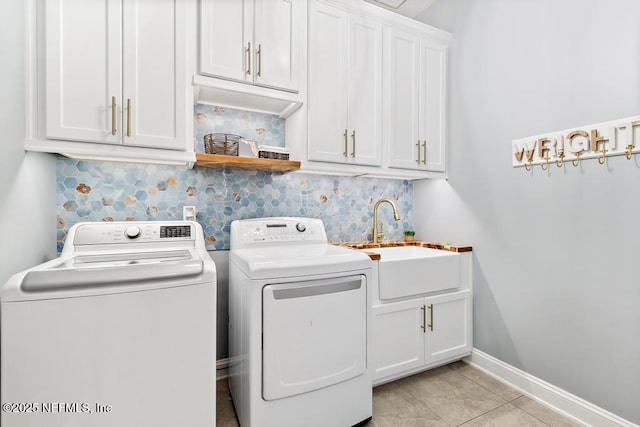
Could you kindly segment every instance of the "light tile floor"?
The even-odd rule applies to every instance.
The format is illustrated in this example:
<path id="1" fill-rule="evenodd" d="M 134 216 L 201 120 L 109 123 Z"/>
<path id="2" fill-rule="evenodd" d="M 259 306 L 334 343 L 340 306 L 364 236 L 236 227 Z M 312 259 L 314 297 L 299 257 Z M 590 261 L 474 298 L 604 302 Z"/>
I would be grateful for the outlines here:
<path id="1" fill-rule="evenodd" d="M 576 427 L 581 425 L 562 416 L 478 370 L 463 362 L 457 362 L 425 372 L 374 388 L 373 397 L 373 419 L 366 427 L 417 427 L 421 426 L 448 427 L 456 426 L 475 427 L 479 426 L 514 427 L 544 426 L 557 427 Z M 217 427 L 237 427 L 238 424 L 225 380 L 220 380 L 218 384 L 217 397 Z"/>

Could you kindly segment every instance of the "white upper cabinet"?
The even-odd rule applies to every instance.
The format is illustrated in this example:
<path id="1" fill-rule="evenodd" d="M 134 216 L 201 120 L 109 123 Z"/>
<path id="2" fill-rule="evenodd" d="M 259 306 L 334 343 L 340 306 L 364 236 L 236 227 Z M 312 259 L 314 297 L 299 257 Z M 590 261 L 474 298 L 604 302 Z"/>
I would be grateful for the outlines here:
<path id="1" fill-rule="evenodd" d="M 421 84 L 420 75 L 421 71 L 420 54 L 420 38 L 394 30 L 389 30 L 385 39 L 385 47 L 389 55 L 389 61 L 384 62 L 386 66 L 385 73 L 386 77 L 385 98 L 389 101 L 385 106 L 385 114 L 388 119 L 385 138 L 389 154 L 389 164 L 394 167 L 401 167 L 411 169 L 420 169 L 420 164 L 417 156 L 421 149 L 420 121 Z"/>
<path id="2" fill-rule="evenodd" d="M 186 71 L 187 57 L 184 49 L 186 33 L 184 26 L 186 11 L 182 0 L 147 1 L 143 0 L 123 0 L 124 12 L 123 19 L 124 33 L 123 42 L 124 50 L 122 106 L 124 110 L 122 130 L 125 144 L 135 146 L 175 149 L 185 149 L 186 126 L 192 126 L 192 121 L 187 122 L 184 112 L 191 108 L 187 102 L 186 89 L 187 75 Z"/>
<path id="3" fill-rule="evenodd" d="M 450 34 L 359 0 L 308 0 L 308 56 L 307 109 L 287 119 L 287 144 L 294 156 L 302 161 L 302 170 L 313 173 L 380 176 L 389 178 L 416 179 L 446 176 L 446 70 L 447 50 Z"/>
<path id="4" fill-rule="evenodd" d="M 388 101 L 386 114 L 388 118 L 385 136 L 389 156 L 388 163 L 389 167 L 439 172 L 446 172 L 445 148 L 446 138 L 446 123 L 445 119 L 446 97 L 445 67 L 446 61 L 446 47 L 444 43 L 434 42 L 399 30 L 391 29 L 387 32 L 385 43 L 390 60 L 386 62 L 385 97 Z"/>
<path id="5" fill-rule="evenodd" d="M 244 80 L 251 76 L 249 67 L 251 55 L 250 44 L 253 39 L 253 27 L 252 23 L 253 11 L 253 2 L 238 0 L 233 1 L 225 0 L 201 0 L 200 5 L 200 72 L 203 74 L 237 80 Z"/>
<path id="6" fill-rule="evenodd" d="M 448 48 L 443 44 L 427 40 L 421 40 L 421 80 L 422 86 L 420 91 L 421 99 L 420 117 L 421 121 L 420 129 L 423 151 L 422 164 L 425 170 L 437 172 L 446 172 L 446 118 L 445 114 L 447 94 L 446 73 L 446 53 Z"/>
<path id="7" fill-rule="evenodd" d="M 114 144 L 127 146 L 185 150 L 188 142 L 187 117 L 188 102 L 187 89 L 186 8 L 184 0 L 163 0 L 151 2 L 140 0 L 48 0 L 38 4 L 44 8 L 45 24 L 45 46 L 38 47 L 45 50 L 46 138 L 68 141 Z M 63 150 L 72 151 L 79 146 L 67 146 Z M 50 141 L 53 152 L 58 143 Z M 87 153 L 92 150 L 85 147 L 79 150 Z"/>
<path id="8" fill-rule="evenodd" d="M 122 5 L 120 1 L 106 0 L 86 1 L 50 0 L 46 2 L 46 133 L 48 138 L 119 144 L 122 136 L 116 130 L 121 129 L 122 119 L 118 103 L 122 98 Z M 112 109 L 112 97 L 117 108 Z"/>
<path id="9" fill-rule="evenodd" d="M 308 132 L 308 160 L 316 161 L 378 166 L 382 164 L 382 26 L 378 23 L 352 14 L 345 10 L 315 1 L 312 1 L 309 13 L 309 67 Z"/>
<path id="10" fill-rule="evenodd" d="M 300 31 L 305 28 L 301 14 L 302 8 L 299 0 L 201 0 L 200 21 L 200 73 L 204 75 L 248 83 L 266 87 L 296 92 L 299 90 L 300 47 L 301 39 Z"/>

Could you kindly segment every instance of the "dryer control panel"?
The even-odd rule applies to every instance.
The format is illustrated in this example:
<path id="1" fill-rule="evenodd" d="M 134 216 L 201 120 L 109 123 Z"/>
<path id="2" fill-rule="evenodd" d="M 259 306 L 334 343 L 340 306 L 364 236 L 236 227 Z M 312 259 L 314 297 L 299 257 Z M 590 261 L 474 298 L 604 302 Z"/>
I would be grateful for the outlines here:
<path id="1" fill-rule="evenodd" d="M 289 217 L 275 217 L 273 218 L 261 218 L 255 219 L 234 221 L 231 226 L 231 249 L 252 246 L 262 244 L 275 244 L 297 242 L 327 243 L 327 238 L 322 220 L 311 218 Z"/>

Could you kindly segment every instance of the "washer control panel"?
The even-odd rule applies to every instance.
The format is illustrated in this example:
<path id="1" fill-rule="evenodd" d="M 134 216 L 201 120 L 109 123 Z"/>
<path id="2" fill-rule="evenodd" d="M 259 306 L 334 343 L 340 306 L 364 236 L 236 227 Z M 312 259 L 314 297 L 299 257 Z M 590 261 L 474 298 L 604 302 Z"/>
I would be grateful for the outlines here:
<path id="1" fill-rule="evenodd" d="M 326 243 L 327 239 L 323 224 L 321 220 L 312 218 L 280 218 L 267 218 L 233 221 L 231 229 L 231 244 L 232 248 L 239 247 L 251 246 L 255 244 L 268 243 L 272 244 L 298 242 L 309 242 Z"/>
<path id="2" fill-rule="evenodd" d="M 191 240 L 195 240 L 195 232 L 192 225 L 187 222 L 177 221 L 169 222 L 100 222 L 79 224 L 74 233 L 73 244 L 77 246 L 82 245 L 113 244 L 136 242 L 161 242 Z"/>

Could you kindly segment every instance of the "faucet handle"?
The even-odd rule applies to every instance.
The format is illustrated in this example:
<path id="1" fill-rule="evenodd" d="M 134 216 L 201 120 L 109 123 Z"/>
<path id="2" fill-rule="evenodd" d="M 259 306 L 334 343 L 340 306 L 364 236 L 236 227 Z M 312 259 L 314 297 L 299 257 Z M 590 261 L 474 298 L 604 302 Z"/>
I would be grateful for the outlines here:
<path id="1" fill-rule="evenodd" d="M 383 226 L 383 222 L 381 220 L 378 224 L 378 231 L 377 235 L 378 241 L 373 243 L 377 243 L 384 240 Z"/>

